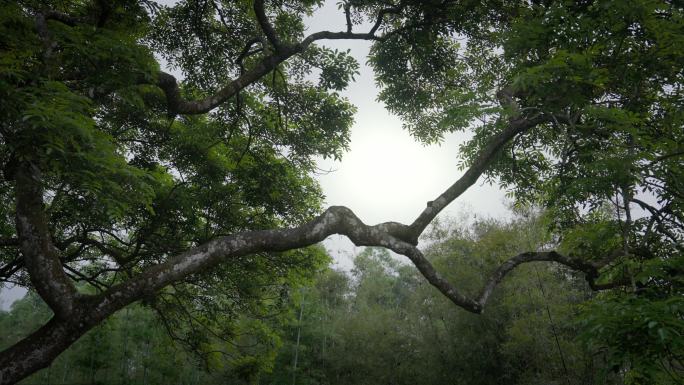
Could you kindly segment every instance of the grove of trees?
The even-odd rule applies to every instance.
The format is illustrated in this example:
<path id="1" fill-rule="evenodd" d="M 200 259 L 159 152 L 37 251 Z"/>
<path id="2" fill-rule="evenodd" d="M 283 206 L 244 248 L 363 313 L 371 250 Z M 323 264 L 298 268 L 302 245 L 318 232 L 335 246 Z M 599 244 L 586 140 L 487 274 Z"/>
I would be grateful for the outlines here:
<path id="1" fill-rule="evenodd" d="M 327 256 L 316 244 L 332 234 L 347 235 L 356 245 L 380 247 L 408 258 L 413 267 L 398 266 L 373 249 L 357 260 L 355 297 L 362 306 L 381 306 L 377 316 L 396 317 L 416 307 L 407 329 L 385 331 L 405 343 L 412 335 L 445 347 L 434 362 L 457 355 L 476 366 L 479 347 L 491 342 L 507 369 L 478 369 L 468 383 L 484 382 L 488 374 L 534 378 L 535 350 L 523 366 L 506 356 L 527 344 L 500 345 L 506 339 L 492 334 L 486 323 L 502 321 L 502 330 L 512 335 L 519 320 L 509 302 L 532 307 L 507 276 L 529 262 L 554 262 L 553 267 L 537 267 L 539 287 L 570 284 L 559 278 L 579 274 L 592 291 L 606 291 L 585 305 L 589 341 L 631 383 L 682 383 L 683 360 L 684 113 L 684 5 L 674 0 L 521 1 L 517 0 L 349 0 L 338 3 L 344 30 L 306 32 L 303 19 L 322 4 L 315 0 L 185 0 L 167 8 L 152 1 L 1 0 L 0 15 L 0 281 L 27 287 L 49 307 L 42 322 L 0 353 L 0 383 L 14 383 L 47 366 L 73 344 L 87 345 L 84 335 L 122 309 L 148 317 L 153 310 L 169 337 L 207 359 L 222 355 L 242 357 L 243 379 L 261 371 L 262 357 L 275 354 L 277 315 L 291 310 L 290 298 L 327 264 Z M 353 80 L 359 65 L 347 53 L 325 48 L 326 39 L 360 39 L 373 41 L 368 58 L 386 108 L 401 118 L 409 134 L 422 143 L 439 142 L 446 133 L 465 130 L 473 134 L 460 150 L 463 175 L 430 202 L 412 223 L 363 224 L 348 207 L 322 208 L 323 195 L 313 176 L 316 156 L 340 158 L 348 147 L 355 107 L 338 93 Z M 454 241 L 456 248 L 418 247 L 418 240 L 440 212 L 482 177 L 508 191 L 516 206 L 543 208 L 545 240 L 503 249 L 491 258 L 477 251 L 488 238 L 481 234 Z M 578 367 L 595 362 L 578 349 L 563 366 L 564 376 L 550 370 L 541 381 L 577 381 Z M 436 330 L 437 316 L 449 327 L 472 325 L 472 345 L 457 347 L 449 330 Z M 398 383 L 421 371 L 395 369 L 382 381 Z M 420 303 L 423 282 L 431 284 L 444 297 Z M 357 373 L 331 368 L 340 381 L 357 381 L 363 362 Z M 160 59 L 184 75 L 182 82 L 160 68 Z M 564 335 L 560 329 L 553 342 L 563 352 Z M 399 356 L 387 356 L 389 366 L 400 363 Z M 405 359 L 415 350 L 400 344 Z M 398 291 L 383 300 L 387 288 Z"/>

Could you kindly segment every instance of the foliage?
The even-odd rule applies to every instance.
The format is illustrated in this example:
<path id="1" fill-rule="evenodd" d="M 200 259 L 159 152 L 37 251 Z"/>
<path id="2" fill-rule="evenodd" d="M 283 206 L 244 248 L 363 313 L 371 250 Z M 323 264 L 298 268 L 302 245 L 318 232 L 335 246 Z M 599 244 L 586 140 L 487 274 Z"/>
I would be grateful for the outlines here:
<path id="1" fill-rule="evenodd" d="M 167 329 L 169 320 L 156 317 L 154 310 L 148 307 L 135 305 L 121 311 L 87 334 L 66 351 L 46 369 L 38 372 L 21 382 L 26 385 L 51 383 L 66 384 L 153 384 L 174 383 L 205 384 L 242 383 L 248 383 L 262 372 L 269 371 L 278 348 L 282 325 L 288 318 L 288 313 L 267 319 L 249 318 L 244 311 L 241 315 L 214 315 L 211 321 L 232 328 L 230 337 L 207 336 L 200 330 L 193 329 L 195 335 L 185 334 L 187 338 L 204 338 L 201 355 L 196 354 L 175 337 L 183 328 L 177 329 L 170 335 Z M 22 338 L 47 320 L 51 312 L 35 293 L 29 293 L 26 297 L 14 303 L 10 312 L 0 312 L 0 348 L 4 348 Z M 190 329 L 198 325 L 189 323 Z M 237 322 L 230 318 L 238 318 Z"/>
<path id="2" fill-rule="evenodd" d="M 28 273 L 27 241 L 17 231 L 18 174 L 30 164 L 39 202 L 31 208 L 46 220 L 43 238 L 52 259 L 83 292 L 100 293 L 192 248 L 237 232 L 302 225 L 319 213 L 324 196 L 313 176 L 316 156 L 339 159 L 347 148 L 355 107 L 339 94 L 357 75 L 359 64 L 348 54 L 306 41 L 304 18 L 323 4 L 317 0 L 236 1 L 185 0 L 167 8 L 150 1 L 20 1 L 0 1 L 0 236 L 0 279 L 28 288 L 42 288 Z M 544 226 L 478 222 L 473 230 L 461 230 L 429 247 L 430 260 L 445 277 L 472 296 L 506 258 L 524 251 L 555 249 L 595 269 L 588 278 L 594 287 L 622 289 L 598 296 L 584 307 L 582 326 L 588 349 L 600 350 L 631 383 L 681 381 L 681 262 L 684 231 L 684 146 L 682 82 L 684 63 L 684 10 L 680 2 L 665 0 L 538 1 L 394 1 L 367 0 L 341 2 L 348 30 L 324 36 L 374 40 L 369 57 L 380 91 L 379 98 L 417 140 L 438 143 L 446 133 L 466 130 L 473 135 L 461 148 L 461 164 L 508 191 L 518 208 L 537 204 L 545 210 Z M 594 365 L 584 350 L 553 334 L 557 350 L 571 352 L 570 359 L 548 366 L 548 334 L 541 349 L 521 325 L 541 326 L 544 311 L 519 316 L 507 302 L 523 301 L 513 280 L 495 293 L 494 302 L 502 305 L 478 320 L 442 309 L 444 299 L 433 299 L 411 270 L 380 251 L 371 250 L 358 257 L 352 279 L 328 276 L 343 293 L 330 298 L 345 321 L 336 328 L 358 346 L 369 337 L 381 342 L 363 353 L 379 360 L 363 360 L 347 342 L 336 345 L 341 357 L 331 367 L 336 381 L 423 382 L 447 372 L 421 373 L 413 364 L 425 358 L 461 373 L 478 373 L 478 377 L 453 381 L 583 381 L 578 367 Z M 143 303 L 155 309 L 174 337 L 203 357 L 205 366 L 221 369 L 221 355 L 233 355 L 230 374 L 254 382 L 276 362 L 279 316 L 288 310 L 287 296 L 313 277 L 328 259 L 320 249 L 314 248 L 240 256 L 212 269 L 186 277 L 160 292 L 140 294 Z M 550 267 L 526 272 L 528 294 L 534 277 L 552 282 L 548 294 L 572 294 L 569 303 L 581 303 L 582 288 L 561 278 L 571 273 Z M 178 114 L 178 99 L 197 100 L 223 94 L 230 95 L 209 112 Z M 472 331 L 464 340 L 471 349 L 445 346 L 444 341 L 465 338 L 439 325 L 438 318 Z M 572 307 L 546 305 L 566 323 L 576 314 Z M 176 84 L 161 70 L 160 59 L 185 78 Z M 520 129 L 505 143 L 492 142 L 520 123 Z M 324 339 L 318 361 L 325 362 L 327 331 L 317 331 Z M 353 34 L 367 22 L 376 23 L 368 34 Z M 408 329 L 384 327 L 396 319 L 404 320 Z M 253 350 L 231 347 L 234 342 L 254 343 Z M 495 350 L 497 366 L 483 359 Z M 405 312 L 411 307 L 425 309 L 414 317 Z M 312 310 L 324 318 L 329 308 Z M 533 232 L 510 240 L 523 229 Z M 524 353 L 529 363 L 513 359 Z M 319 292 L 311 300 L 329 298 Z M 445 347 L 437 355 L 431 345 Z M 311 372 L 312 381 L 325 375 Z"/>
<path id="3" fill-rule="evenodd" d="M 150 85 L 160 76 L 155 52 L 169 52 L 164 57 L 186 73 L 183 94 L 199 96 L 238 70 L 234 62 L 228 63 L 225 55 L 242 48 L 246 35 L 222 35 L 220 49 L 203 39 L 201 51 L 178 36 L 196 39 L 210 26 L 198 21 L 198 2 L 182 2 L 171 9 L 128 0 L 99 3 L 76 1 L 43 2 L 25 1 L 0 3 L 0 95 L 2 99 L 0 137 L 3 206 L 0 222 L 3 237 L 15 237 L 12 171 L 20 162 L 30 162 L 40 169 L 46 198 L 45 209 L 55 245 L 61 252 L 67 273 L 77 282 L 87 282 L 90 288 L 99 292 L 183 251 L 217 237 L 239 231 L 300 224 L 319 212 L 323 194 L 312 176 L 315 156 L 338 157 L 346 147 L 354 108 L 333 91 L 342 88 L 354 74 L 356 64 L 345 54 L 320 48 L 310 58 L 323 57 L 324 77 L 320 86 L 304 79 L 312 70 L 311 65 L 285 66 L 210 114 L 202 116 L 168 116 L 160 89 Z M 309 279 L 329 258 L 316 247 L 281 253 L 259 254 L 235 260 L 209 272 L 195 275 L 152 298 L 144 299 L 166 322 L 174 337 L 205 358 L 208 365 L 220 359 L 205 352 L 264 357 L 265 365 L 278 343 L 270 321 L 257 321 L 283 312 L 289 290 Z M 84 20 L 96 19 L 95 26 L 47 19 L 47 37 L 36 32 L 35 13 L 48 8 Z M 237 352 L 221 339 L 231 340 L 248 329 L 264 352 Z M 293 38 L 300 35 L 302 26 L 292 17 L 299 9 L 283 12 L 277 26 L 291 29 Z M 22 263 L 16 249 L 3 247 L 0 256 L 3 267 Z M 25 269 L 16 269 L 2 279 L 32 287 Z M 248 6 L 248 2 L 223 2 L 224 13 Z M 227 18 L 240 33 L 245 19 Z M 179 33 L 175 28 L 189 27 L 193 33 Z"/>
<path id="4" fill-rule="evenodd" d="M 36 373 L 20 383 L 25 384 L 43 384 L 50 383 L 73 384 L 127 384 L 131 383 L 154 384 L 183 382 L 188 383 L 222 383 L 226 371 L 215 371 L 211 373 L 203 370 L 197 358 L 185 352 L 166 332 L 151 310 L 140 306 L 132 306 L 118 313 L 90 332 L 63 354 L 48 368 Z M 15 303 L 10 312 L 1 314 L 0 322 L 3 331 L 12 331 L 14 335 L 2 334 L 2 347 L 17 340 L 37 326 L 37 321 L 45 320 L 51 312 L 36 294 L 29 293 L 25 298 Z"/>
<path id="5" fill-rule="evenodd" d="M 522 4 L 504 2 L 495 12 L 506 10 L 497 18 L 476 17 L 479 31 L 462 24 L 448 39 L 438 27 L 427 27 L 391 38 L 388 44 L 375 45 L 371 60 L 382 88 L 380 99 L 405 120 L 407 129 L 418 139 L 428 143 L 439 140 L 444 133 L 469 128 L 475 134 L 462 148 L 462 168 L 471 165 L 489 141 L 507 126 L 511 117 L 547 119 L 505 145 L 485 174 L 490 182 L 506 188 L 519 206 L 532 202 L 548 210 L 549 225 L 562 252 L 598 264 L 605 264 L 598 282 L 607 286 L 618 281 L 626 288 L 621 292 L 602 295 L 585 307 L 585 339 L 591 346 L 608 349 L 613 363 L 637 383 L 681 382 L 681 335 L 678 279 L 684 232 L 682 154 L 684 141 L 682 123 L 683 10 L 679 2 L 651 0 L 607 1 L 535 1 Z M 658 330 L 671 337 L 665 343 Z"/>
<path id="6" fill-rule="evenodd" d="M 366 384 L 385 383 L 408 384 L 484 384 L 499 383 L 522 384 L 620 384 L 620 378 L 605 369 L 604 354 L 577 341 L 580 330 L 577 320 L 578 308 L 589 296 L 588 287 L 563 269 L 549 264 L 521 267 L 497 294 L 483 315 L 473 315 L 456 308 L 433 288 L 425 283 L 414 269 L 382 249 L 367 248 L 354 259 L 354 267 L 350 273 L 332 270 L 320 276 L 314 287 L 302 291 L 295 309 L 303 308 L 301 322 L 292 324 L 272 374 L 265 377 L 268 384 L 296 383 L 301 384 Z M 479 290 L 484 273 L 514 252 L 547 242 L 543 223 L 536 215 L 506 223 L 490 220 L 475 220 L 470 227 L 448 222 L 432 230 L 433 237 L 428 252 L 432 261 L 452 280 L 471 290 Z M 295 353 L 298 358 L 296 370 L 293 365 Z"/>
<path id="7" fill-rule="evenodd" d="M 598 297 L 585 306 L 581 322 L 584 332 L 583 337 L 587 344 L 596 349 L 606 349 L 608 356 L 608 362 L 616 370 L 627 367 L 627 384 L 678 384 L 684 381 L 681 358 L 684 353 L 684 301 L 682 297 L 682 257 L 680 255 L 666 261 L 651 262 L 645 271 L 635 277 L 636 291 L 607 293 Z M 654 281 L 655 285 L 645 285 L 650 281 Z"/>

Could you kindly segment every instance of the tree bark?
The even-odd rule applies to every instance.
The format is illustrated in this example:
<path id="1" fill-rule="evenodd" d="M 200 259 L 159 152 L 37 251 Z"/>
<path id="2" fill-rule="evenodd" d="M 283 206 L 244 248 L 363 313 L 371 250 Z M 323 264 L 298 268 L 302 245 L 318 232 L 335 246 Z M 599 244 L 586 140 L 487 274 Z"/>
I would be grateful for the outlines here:
<path id="1" fill-rule="evenodd" d="M 74 301 L 77 296 L 77 291 L 63 270 L 58 251 L 53 244 L 48 227 L 48 221 L 43 208 L 43 191 L 40 170 L 30 162 L 25 162 L 19 166 L 15 173 L 16 199 L 16 227 L 25 266 L 29 274 L 33 287 L 53 311 L 57 317 L 67 319 L 74 309 Z"/>
<path id="2" fill-rule="evenodd" d="M 95 325 L 81 322 L 72 322 L 75 320 L 62 320 L 55 316 L 46 324 L 27 337 L 0 353 L 0 384 L 13 384 L 23 379 L 29 375 L 41 369 L 48 367 L 52 362 L 56 358 L 87 331 Z"/>

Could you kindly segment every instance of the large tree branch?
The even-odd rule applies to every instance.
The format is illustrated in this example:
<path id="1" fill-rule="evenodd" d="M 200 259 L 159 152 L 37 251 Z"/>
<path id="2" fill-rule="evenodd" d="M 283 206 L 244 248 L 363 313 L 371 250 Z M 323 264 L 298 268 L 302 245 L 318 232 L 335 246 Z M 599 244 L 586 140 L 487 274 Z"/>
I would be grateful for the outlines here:
<path id="1" fill-rule="evenodd" d="M 410 258 L 427 280 L 456 304 L 471 311 L 479 311 L 475 302 L 467 298 L 440 276 L 414 245 L 397 238 L 385 231 L 394 227 L 383 224 L 372 226 L 365 225 L 349 208 L 339 206 L 330 208 L 314 220 L 297 228 L 253 231 L 219 238 L 192 249 L 163 264 L 158 265 L 124 283 L 114 287 L 102 295 L 102 300 L 97 306 L 97 312 L 112 312 L 145 295 L 152 295 L 160 289 L 189 275 L 212 267 L 229 259 L 261 252 L 276 252 L 299 248 L 315 244 L 334 234 L 346 235 L 358 246 L 379 246 L 387 248 Z"/>
<path id="2" fill-rule="evenodd" d="M 264 8 L 264 0 L 254 0 L 254 9 L 256 17 L 260 27 L 266 36 L 268 40 L 275 49 L 276 52 L 281 52 L 283 47 L 277 35 L 275 30 L 269 21 Z"/>
<path id="3" fill-rule="evenodd" d="M 303 52 L 314 42 L 320 40 L 337 40 L 341 39 L 356 40 L 376 40 L 380 39 L 374 33 L 377 28 L 377 24 L 372 27 L 371 32 L 363 33 L 320 31 L 305 37 L 300 43 L 291 45 L 282 45 L 272 54 L 265 56 L 252 68 L 233 80 L 213 94 L 203 99 L 191 101 L 183 99 L 176 79 L 171 75 L 163 71 L 159 73 L 157 84 L 165 93 L 168 109 L 171 115 L 180 114 L 202 114 L 210 111 L 237 94 L 241 90 L 260 79 L 265 75 L 272 71 L 280 64 L 295 55 Z"/>
<path id="4" fill-rule="evenodd" d="M 58 252 L 52 242 L 45 213 L 43 209 L 43 191 L 40 170 L 29 162 L 25 162 L 17 168 L 14 176 L 16 184 L 16 227 L 24 263 L 34 287 L 58 318 L 68 318 L 74 309 L 77 292 L 71 281 L 65 274 L 60 261 Z"/>
<path id="5" fill-rule="evenodd" d="M 579 258 L 564 256 L 555 251 L 522 253 L 508 260 L 493 272 L 477 299 L 468 298 L 438 273 L 417 247 L 390 234 L 385 230 L 393 228 L 385 223 L 373 226 L 366 225 L 348 208 L 341 206 L 333 206 L 311 222 L 295 228 L 252 231 L 215 239 L 201 246 L 192 249 L 164 263 L 149 269 L 144 273 L 103 293 L 94 313 L 109 313 L 117 310 L 142 296 L 154 295 L 157 291 L 192 274 L 208 269 L 233 258 L 263 252 L 279 252 L 304 247 L 318 243 L 333 234 L 346 235 L 356 246 L 377 246 L 384 247 L 409 258 L 427 280 L 456 305 L 473 313 L 480 313 L 494 289 L 514 268 L 523 263 L 538 261 L 550 261 L 559 263 L 586 274 L 586 278 L 593 290 L 601 290 L 614 287 L 622 283 L 598 285 L 594 282 L 598 275 L 601 264 L 584 261 Z"/>
<path id="6" fill-rule="evenodd" d="M 0 384 L 15 384 L 32 373 L 46 367 L 53 360 L 94 325 L 87 326 L 76 319 L 61 319 L 54 317 L 48 322 L 30 335 L 4 351 L 0 355 Z"/>
<path id="7" fill-rule="evenodd" d="M 382 23 L 386 14 L 401 12 L 401 8 L 390 8 L 379 11 L 376 22 L 367 33 L 354 33 L 348 30 L 343 32 L 320 31 L 307 36 L 300 42 L 296 44 L 286 45 L 280 42 L 265 13 L 263 0 L 258 0 L 253 4 L 258 23 L 269 41 L 275 48 L 275 52 L 263 57 L 255 66 L 228 83 L 213 94 L 198 100 L 185 100 L 181 95 L 178 82 L 174 76 L 164 71 L 158 73 L 156 85 L 162 89 L 167 100 L 168 115 L 184 114 L 189 115 L 207 113 L 235 95 L 241 90 L 260 79 L 265 75 L 272 71 L 280 64 L 295 55 L 303 52 L 314 42 L 318 40 L 334 40 L 339 39 L 362 40 L 381 40 L 375 33 Z M 36 21 L 38 32 L 46 45 L 51 43 L 45 20 L 50 19 L 57 20 L 71 26 L 88 22 L 56 11 L 48 11 L 36 15 Z M 45 52 L 49 55 L 54 47 L 48 45 Z M 249 52 L 243 52 L 238 59 L 244 58 Z M 246 47 L 250 47 L 255 41 L 250 41 Z M 141 83 L 148 83 L 144 79 Z"/>
<path id="8" fill-rule="evenodd" d="M 507 121 L 505 129 L 493 137 L 480 152 L 464 175 L 460 178 L 438 197 L 434 201 L 428 202 L 427 206 L 423 211 L 409 227 L 413 242 L 417 243 L 418 238 L 433 219 L 447 206 L 467 190 L 488 168 L 495 159 L 504 146 L 521 133 L 539 124 L 549 120 L 549 117 L 539 114 L 532 117 L 524 117 L 516 99 L 515 91 L 510 86 L 505 86 L 496 93 L 501 105 L 507 112 Z"/>
<path id="9" fill-rule="evenodd" d="M 501 149 L 517 135 L 547 120 L 543 115 L 528 119 L 518 119 L 512 120 L 504 130 L 492 138 L 475 159 L 472 164 L 464 174 L 453 184 L 438 197 L 434 201 L 428 202 L 427 206 L 411 225 L 409 232 L 413 238 L 412 241 L 417 243 L 418 238 L 429 224 L 443 209 L 457 198 L 476 182 L 478 178 L 482 175 L 496 158 Z"/>
<path id="10" fill-rule="evenodd" d="M 213 94 L 203 99 L 190 101 L 182 98 L 178 84 L 175 77 L 163 71 L 159 72 L 157 84 L 163 91 L 167 100 L 167 107 L 170 115 L 181 114 L 202 114 L 210 111 L 235 95 L 242 89 L 255 82 L 274 69 L 281 63 L 293 55 L 304 51 L 290 47 L 278 53 L 267 56 L 260 61 L 255 66 L 244 73 Z"/>
<path id="11" fill-rule="evenodd" d="M 0 384 L 14 383 L 34 371 L 47 366 L 57 355 L 88 330 L 116 311 L 141 298 L 152 295 L 157 291 L 192 274 L 208 269 L 230 259 L 254 253 L 284 251 L 316 244 L 332 234 L 345 234 L 357 245 L 385 247 L 409 257 L 427 279 L 431 283 L 456 304 L 470 311 L 479 312 L 478 304 L 461 294 L 437 273 L 416 247 L 383 231 L 393 227 L 386 224 L 367 226 L 348 208 L 339 206 L 330 208 L 314 220 L 296 228 L 252 231 L 219 238 L 185 252 L 163 264 L 157 265 L 97 296 L 81 297 L 69 323 L 57 316 L 35 333 L 0 354 L 0 364 L 6 363 L 6 367 L 0 366 Z"/>
<path id="12" fill-rule="evenodd" d="M 312 34 L 303 39 L 300 43 L 289 46 L 282 46 L 278 51 L 263 58 L 252 68 L 245 72 L 212 95 L 200 100 L 189 101 L 182 98 L 177 81 L 173 76 L 163 71 L 160 71 L 157 84 L 164 92 L 167 100 L 167 104 L 170 114 L 202 114 L 210 111 L 237 94 L 241 90 L 258 80 L 273 70 L 280 64 L 294 55 L 304 52 L 312 43 L 318 40 L 334 40 L 339 39 L 362 40 L 374 40 L 378 38 L 371 33 L 332 32 L 328 31 L 321 31 Z"/>

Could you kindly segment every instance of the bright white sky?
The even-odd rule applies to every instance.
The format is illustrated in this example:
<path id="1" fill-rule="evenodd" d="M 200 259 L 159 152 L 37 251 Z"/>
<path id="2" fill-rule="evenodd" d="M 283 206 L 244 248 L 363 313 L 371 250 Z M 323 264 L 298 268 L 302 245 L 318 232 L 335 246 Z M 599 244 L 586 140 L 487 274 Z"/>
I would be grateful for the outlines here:
<path id="1" fill-rule="evenodd" d="M 349 207 L 367 224 L 395 221 L 409 224 L 418 216 L 428 201 L 433 200 L 463 173 L 457 169 L 458 145 L 468 136 L 462 133 L 448 135 L 440 145 L 424 146 L 414 141 L 407 132 L 402 129 L 400 120 L 387 112 L 382 104 L 376 101 L 378 91 L 371 70 L 365 63 L 370 45 L 368 41 L 323 41 L 319 44 L 341 50 L 349 49 L 360 65 L 360 74 L 355 81 L 343 94 L 358 108 L 351 136 L 350 151 L 344 155 L 341 162 L 319 159 L 319 168 L 334 171 L 318 177 L 326 197 L 326 205 L 343 205 Z M 480 217 L 502 217 L 507 215 L 504 199 L 504 193 L 495 186 L 484 185 L 480 181 L 446 209 L 442 215 L 453 215 L 460 210 L 474 211 Z M 328 0 L 324 7 L 307 20 L 308 33 L 324 30 L 341 31 L 346 29 L 343 11 L 337 10 L 336 1 Z M 350 269 L 352 257 L 359 251 L 345 236 L 331 236 L 323 243 L 334 258 L 336 266 L 346 269 Z M 6 309 L 24 291 L 6 290 L 0 296 L 0 308 Z M 171 4 L 176 2 L 169 0 L 160 3 Z"/>
<path id="2" fill-rule="evenodd" d="M 400 120 L 387 112 L 382 104 L 376 101 L 378 92 L 371 68 L 365 64 L 371 42 L 334 40 L 318 42 L 323 45 L 341 50 L 349 49 L 360 65 L 360 74 L 352 85 L 343 93 L 358 109 L 352 130 L 350 151 L 344 155 L 341 162 L 319 159 L 319 168 L 336 171 L 318 177 L 326 197 L 326 205 L 343 205 L 349 207 L 368 225 L 389 221 L 411 223 L 423 209 L 428 201 L 433 200 L 463 173 L 457 169 L 459 144 L 469 136 L 463 133 L 450 134 L 440 145 L 424 146 L 418 143 L 403 129 Z M 502 217 L 508 213 L 504 203 L 504 193 L 495 186 L 483 185 L 480 181 L 444 211 L 445 215 L 453 215 L 464 207 L 480 216 Z M 336 1 L 329 0 L 324 7 L 307 20 L 308 34 L 322 30 L 341 31 L 346 30 L 344 13 L 336 7 Z M 351 257 L 355 252 L 353 244 L 344 237 L 334 236 L 325 241 L 326 247 L 331 253 L 340 267 L 347 268 L 351 266 Z M 365 31 L 358 27 L 357 33 Z"/>

